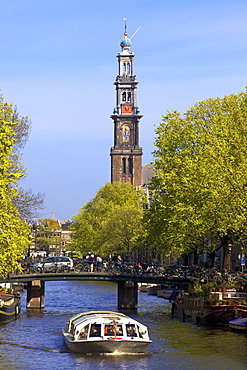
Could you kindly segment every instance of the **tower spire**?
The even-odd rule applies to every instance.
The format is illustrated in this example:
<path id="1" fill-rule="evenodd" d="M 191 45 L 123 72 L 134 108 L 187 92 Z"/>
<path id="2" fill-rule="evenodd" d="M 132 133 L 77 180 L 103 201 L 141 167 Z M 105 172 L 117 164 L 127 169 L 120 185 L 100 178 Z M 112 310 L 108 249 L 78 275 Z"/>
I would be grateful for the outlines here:
<path id="1" fill-rule="evenodd" d="M 127 22 L 126 24 L 127 18 L 123 18 L 123 19 L 125 23 L 125 27 L 124 38 L 120 41 L 120 45 L 122 49 L 122 51 L 127 50 L 125 51 L 129 51 L 132 44 L 131 40 L 126 36 L 128 36 L 127 29 Z"/>
<path id="2" fill-rule="evenodd" d="M 128 38 L 127 29 L 126 18 L 124 18 L 125 23 L 124 36 L 120 43 L 122 51 L 117 54 L 118 62 L 118 74 L 114 84 L 116 88 L 116 104 L 111 117 L 114 123 L 114 144 L 110 151 L 111 161 L 111 181 L 129 182 L 136 186 L 141 185 L 142 177 L 142 149 L 139 145 L 139 122 L 142 116 L 137 105 L 137 96 L 136 91 L 138 83 L 134 71 L 134 60 L 135 54 L 129 50 L 132 44 L 130 38 Z"/>
<path id="3" fill-rule="evenodd" d="M 127 18 L 123 18 L 123 19 L 125 22 L 125 29 L 124 36 L 127 36 L 127 22 L 126 24 Z"/>

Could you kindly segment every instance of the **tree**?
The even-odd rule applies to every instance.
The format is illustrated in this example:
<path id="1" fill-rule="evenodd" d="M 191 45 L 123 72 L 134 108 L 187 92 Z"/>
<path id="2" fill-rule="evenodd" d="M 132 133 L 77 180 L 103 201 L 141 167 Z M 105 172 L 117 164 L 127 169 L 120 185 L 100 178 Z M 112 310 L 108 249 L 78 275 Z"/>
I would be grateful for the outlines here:
<path id="1" fill-rule="evenodd" d="M 205 244 L 206 240 L 208 246 L 211 250 L 218 244 L 223 247 L 225 254 L 224 266 L 228 268 L 231 245 L 235 242 L 241 242 L 247 234 L 247 133 L 247 92 L 215 99 L 209 99 L 198 103 L 181 116 L 179 112 L 169 112 L 163 117 L 162 122 L 156 131 L 155 144 L 157 148 L 154 152 L 155 162 L 155 175 L 152 183 L 153 193 L 153 200 L 152 205 L 146 216 L 146 221 L 150 241 L 162 245 L 163 250 L 168 254 L 175 254 L 180 255 Z"/>
<path id="2" fill-rule="evenodd" d="M 18 181 L 24 174 L 20 158 L 13 155 L 14 147 L 16 140 L 14 127 L 18 127 L 18 122 L 14 121 L 14 113 L 12 109 L 12 106 L 5 103 L 0 99 L 0 182 L 0 252 L 1 258 L 0 271 L 0 275 L 4 276 L 9 272 L 13 272 L 18 266 L 17 260 L 21 252 L 27 248 L 29 244 L 29 228 L 27 224 L 20 219 L 19 212 L 14 206 L 12 200 L 16 198 L 17 194 L 17 188 L 16 188 Z"/>
<path id="3" fill-rule="evenodd" d="M 25 176 L 25 171 L 21 164 L 20 159 L 25 145 L 28 140 L 31 129 L 31 121 L 28 117 L 24 117 L 19 114 L 16 106 L 14 107 L 5 103 L 2 95 L 0 95 L 0 107 L 4 110 L 11 109 L 11 117 L 13 133 L 14 142 L 13 147 L 12 154 L 11 152 L 12 161 L 18 163 L 22 168 L 22 180 Z M 40 192 L 36 194 L 30 189 L 24 189 L 18 186 L 18 190 L 14 197 L 12 197 L 12 201 L 14 205 L 14 207 L 18 209 L 22 218 L 26 218 L 35 217 L 37 211 L 44 208 L 44 194 Z M 7 112 L 4 113 L 8 114 Z"/>
<path id="4" fill-rule="evenodd" d="M 106 254 L 115 252 L 131 254 L 137 242 L 138 237 L 143 234 L 142 219 L 144 192 L 140 189 L 136 189 L 129 183 L 114 182 L 112 183 L 106 183 L 97 193 L 95 197 L 79 210 L 79 214 L 73 217 L 71 228 L 72 232 L 72 244 L 75 249 L 83 253 L 91 251 L 101 254 Z"/>
<path id="5" fill-rule="evenodd" d="M 18 191 L 16 198 L 12 199 L 14 205 L 18 210 L 20 214 L 20 215 L 23 219 L 35 217 L 37 212 L 38 211 L 44 208 L 44 194 L 40 192 L 36 193 L 38 194 L 33 193 L 32 189 L 24 189 L 20 187 L 19 186 Z"/>

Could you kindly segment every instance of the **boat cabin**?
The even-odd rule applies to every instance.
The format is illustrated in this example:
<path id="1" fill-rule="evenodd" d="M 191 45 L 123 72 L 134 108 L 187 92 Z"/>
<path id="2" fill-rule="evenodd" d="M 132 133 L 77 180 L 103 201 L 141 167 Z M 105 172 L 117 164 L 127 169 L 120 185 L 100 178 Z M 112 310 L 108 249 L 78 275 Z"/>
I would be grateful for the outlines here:
<path id="1" fill-rule="evenodd" d="M 67 323 L 67 327 L 66 330 L 70 336 L 72 336 L 74 340 L 94 340 L 97 338 L 104 339 L 111 339 L 115 338 L 120 339 L 126 338 L 127 339 L 142 339 L 148 339 L 148 335 L 146 327 L 136 321 L 131 319 L 123 314 L 119 313 L 119 314 L 108 312 L 101 313 L 98 316 L 97 312 L 91 312 L 87 313 L 83 313 L 70 319 Z"/>

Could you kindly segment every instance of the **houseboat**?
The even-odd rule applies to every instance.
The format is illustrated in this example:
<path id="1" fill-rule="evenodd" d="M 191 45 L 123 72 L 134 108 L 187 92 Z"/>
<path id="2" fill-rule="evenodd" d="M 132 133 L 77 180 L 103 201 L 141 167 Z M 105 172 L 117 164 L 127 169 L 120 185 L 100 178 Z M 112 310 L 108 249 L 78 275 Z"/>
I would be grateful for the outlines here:
<path id="1" fill-rule="evenodd" d="M 247 312 L 246 293 L 240 292 L 233 288 L 227 289 L 226 289 L 213 292 L 212 291 L 208 297 L 203 297 L 197 294 L 178 292 L 172 303 L 172 315 L 176 318 L 184 322 L 193 323 L 199 325 L 228 325 L 229 321 L 233 320 L 240 317 L 247 318 Z"/>

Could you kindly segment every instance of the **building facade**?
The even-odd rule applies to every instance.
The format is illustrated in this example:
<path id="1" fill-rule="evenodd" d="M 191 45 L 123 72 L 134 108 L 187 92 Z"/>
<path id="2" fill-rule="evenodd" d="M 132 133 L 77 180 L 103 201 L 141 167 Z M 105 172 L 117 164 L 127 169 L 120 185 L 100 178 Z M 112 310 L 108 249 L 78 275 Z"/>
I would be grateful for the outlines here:
<path id="1" fill-rule="evenodd" d="M 139 122 L 142 116 L 137 105 L 137 97 L 136 93 L 138 83 L 134 74 L 134 60 L 135 54 L 129 50 L 132 44 L 126 31 L 126 24 L 124 36 L 120 43 L 122 50 L 117 56 L 118 60 L 118 74 L 114 84 L 116 88 L 116 104 L 111 117 L 114 124 L 114 145 L 111 149 L 110 153 L 111 159 L 111 182 L 129 182 L 136 186 L 140 186 L 142 183 L 142 149 L 139 145 Z"/>

